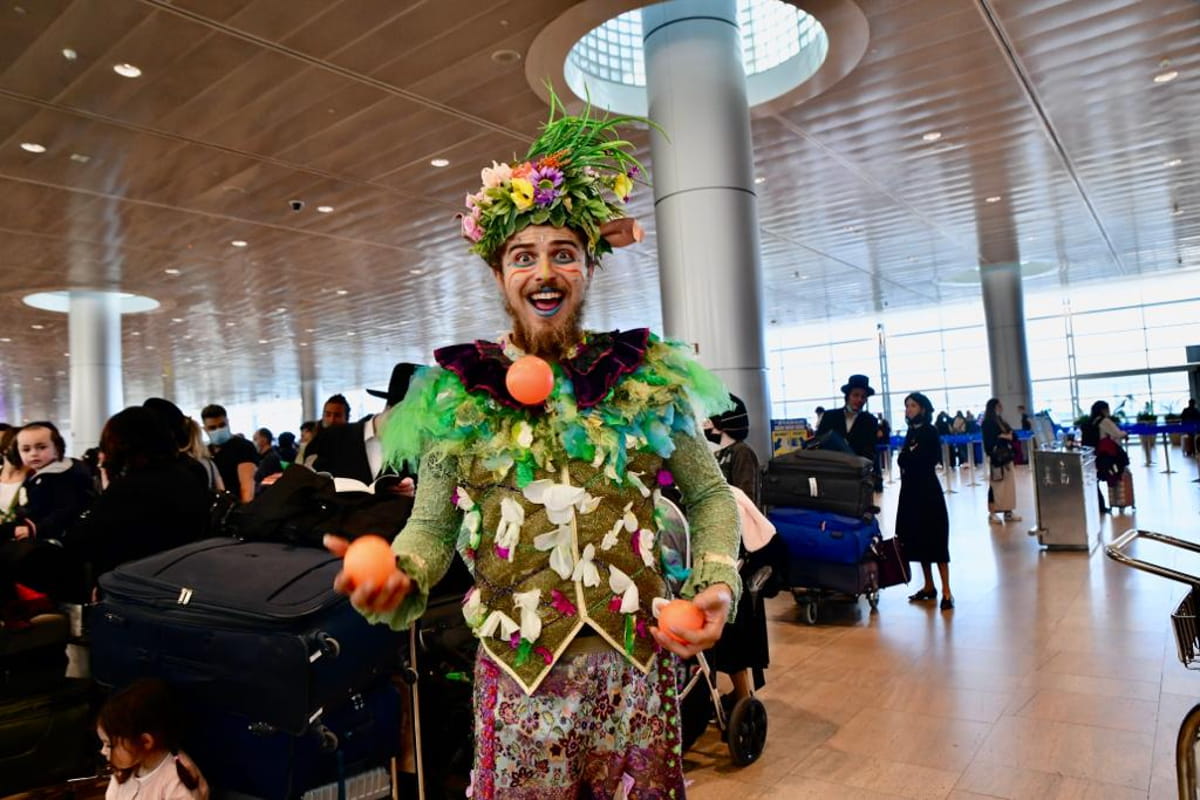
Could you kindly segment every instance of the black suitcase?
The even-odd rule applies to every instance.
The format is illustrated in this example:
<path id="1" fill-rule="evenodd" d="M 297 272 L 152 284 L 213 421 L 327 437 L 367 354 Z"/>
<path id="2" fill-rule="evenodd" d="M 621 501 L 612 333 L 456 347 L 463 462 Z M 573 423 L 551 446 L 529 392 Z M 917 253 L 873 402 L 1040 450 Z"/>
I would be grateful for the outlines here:
<path id="1" fill-rule="evenodd" d="M 789 567 L 789 577 L 793 589 L 820 589 L 852 595 L 864 594 L 879 589 L 878 562 L 872 554 L 857 564 L 850 564 L 815 561 L 804 559 L 793 560 Z"/>
<path id="2" fill-rule="evenodd" d="M 92 671 L 98 683 L 120 687 L 140 676 L 161 677 L 187 698 L 246 718 L 256 730 L 302 735 L 324 710 L 392 668 L 404 637 L 383 625 L 369 625 L 331 585 L 341 562 L 325 551 L 268 542 L 244 542 L 232 539 L 208 539 L 126 564 L 100 578 L 103 599 L 92 618 Z"/>
<path id="3" fill-rule="evenodd" d="M 354 778 L 376 772 L 390 781 L 389 759 L 400 752 L 401 705 L 399 693 L 386 677 L 362 691 L 349 693 L 336 705 L 327 709 L 313 729 L 298 737 L 282 732 L 259 733 L 249 728 L 244 717 L 201 706 L 187 705 L 189 725 L 185 749 L 202 771 L 215 796 L 244 795 L 262 800 L 295 800 L 308 791 L 329 786 L 329 797 L 356 797 Z"/>
<path id="4" fill-rule="evenodd" d="M 764 505 L 822 510 L 850 517 L 864 518 L 879 511 L 874 504 L 874 479 L 870 460 L 854 455 L 825 450 L 802 450 L 782 455 L 769 461 L 762 485 L 762 500 Z"/>
<path id="5" fill-rule="evenodd" d="M 0 797 L 96 772 L 99 745 L 94 735 L 91 699 L 91 681 L 62 679 L 53 688 L 0 700 Z"/>

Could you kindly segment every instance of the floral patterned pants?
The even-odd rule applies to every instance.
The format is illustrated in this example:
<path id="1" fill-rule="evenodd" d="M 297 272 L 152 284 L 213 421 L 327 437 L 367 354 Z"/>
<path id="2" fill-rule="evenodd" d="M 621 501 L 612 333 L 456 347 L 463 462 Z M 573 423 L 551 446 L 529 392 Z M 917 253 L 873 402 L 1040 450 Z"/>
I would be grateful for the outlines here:
<path id="1" fill-rule="evenodd" d="M 673 655 L 663 650 L 645 676 L 614 650 L 563 656 L 531 697 L 481 650 L 475 668 L 476 749 L 470 796 L 475 800 L 646 800 L 684 800 L 679 709 Z"/>

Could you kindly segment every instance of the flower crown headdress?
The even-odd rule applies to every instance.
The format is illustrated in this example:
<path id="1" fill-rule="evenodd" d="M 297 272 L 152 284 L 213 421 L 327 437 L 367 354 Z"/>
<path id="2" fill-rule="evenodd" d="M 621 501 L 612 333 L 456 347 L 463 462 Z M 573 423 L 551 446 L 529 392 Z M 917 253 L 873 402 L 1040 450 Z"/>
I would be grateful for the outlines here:
<path id="1" fill-rule="evenodd" d="M 481 170 L 482 188 L 466 197 L 467 212 L 461 215 L 462 234 L 471 244 L 470 249 L 488 262 L 510 237 L 528 225 L 546 224 L 574 229 L 585 237 L 586 250 L 593 259 L 612 251 L 612 244 L 605 238 L 602 226 L 625 215 L 622 206 L 627 202 L 636 178 L 645 171 L 631 152 L 633 144 L 619 136 L 617 127 L 635 122 L 653 125 L 648 119 L 631 116 L 593 118 L 590 102 L 580 116 L 568 115 L 560 100 L 550 91 L 550 116 L 521 163 L 495 163 Z"/>

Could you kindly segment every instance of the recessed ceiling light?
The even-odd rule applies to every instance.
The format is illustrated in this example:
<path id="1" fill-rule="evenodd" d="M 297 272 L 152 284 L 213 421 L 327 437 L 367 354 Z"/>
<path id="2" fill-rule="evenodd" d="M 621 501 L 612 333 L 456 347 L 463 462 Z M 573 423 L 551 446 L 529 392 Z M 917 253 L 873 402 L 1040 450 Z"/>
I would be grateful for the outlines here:
<path id="1" fill-rule="evenodd" d="M 329 205 L 321 205 L 315 209 L 320 213 L 330 213 L 334 211 L 334 207 Z"/>
<path id="2" fill-rule="evenodd" d="M 491 60 L 498 64 L 509 64 L 517 62 L 521 59 L 521 55 L 518 51 L 510 49 L 499 49 L 491 54 Z"/>
<path id="3" fill-rule="evenodd" d="M 233 240 L 229 243 L 234 247 L 243 248 L 247 246 L 248 242 L 244 240 Z"/>
<path id="4" fill-rule="evenodd" d="M 33 142 L 25 142 L 20 144 L 20 147 L 27 152 L 38 154 L 45 153 L 47 149 L 44 145 Z"/>
<path id="5" fill-rule="evenodd" d="M 182 337 L 185 340 L 190 340 L 194 337 L 190 334 L 188 334 Z"/>
<path id="6" fill-rule="evenodd" d="M 174 323 L 181 323 L 184 321 L 183 318 L 171 318 L 171 322 Z"/>
<path id="7" fill-rule="evenodd" d="M 168 275 L 180 275 L 181 271 L 176 268 L 168 268 L 164 269 L 164 273 Z"/>
<path id="8" fill-rule="evenodd" d="M 303 347 L 307 347 L 309 343 L 305 342 L 301 342 L 300 341 L 299 346 Z"/>
<path id="9" fill-rule="evenodd" d="M 140 336 L 142 334 L 138 331 L 131 331 L 130 335 L 136 337 Z"/>
<path id="10" fill-rule="evenodd" d="M 286 308 L 284 307 L 279 307 L 275 309 L 275 313 L 282 313 L 286 312 Z"/>
<path id="11" fill-rule="evenodd" d="M 936 142 L 942 138 L 942 133 L 939 131 L 931 131 L 922 135 L 923 141 L 928 142 Z"/>
<path id="12" fill-rule="evenodd" d="M 236 326 L 236 323 L 232 321 L 228 321 L 227 323 L 226 321 L 226 327 L 232 327 Z"/>
<path id="13" fill-rule="evenodd" d="M 12 341 L 11 338 L 7 337 L 0 337 L 0 342 L 5 343 L 9 343 Z"/>
<path id="14" fill-rule="evenodd" d="M 357 334 L 353 331 L 347 331 L 347 336 L 351 336 L 352 337 L 356 335 Z"/>
<path id="15" fill-rule="evenodd" d="M 1181 158 L 1174 158 L 1164 162 L 1164 166 L 1169 167 L 1173 167 L 1181 165 L 1183 163 Z"/>
<path id="16" fill-rule="evenodd" d="M 113 65 L 113 71 L 122 77 L 131 78 L 136 78 L 142 75 L 141 69 L 132 64 L 123 62 Z"/>
<path id="17" fill-rule="evenodd" d="M 83 154 L 76 153 L 72 153 L 69 158 L 73 162 L 77 163 L 84 164 L 89 162 L 91 157 L 87 155 Z"/>
<path id="18" fill-rule="evenodd" d="M 145 348 L 146 350 L 151 351 L 155 350 L 155 346 L 153 345 L 146 345 Z"/>
<path id="19" fill-rule="evenodd" d="M 757 176 L 753 179 L 755 184 L 760 184 L 765 183 L 767 177 L 763 176 Z"/>
<path id="20" fill-rule="evenodd" d="M 310 329 L 305 329 L 305 332 L 310 333 L 316 332 L 315 331 L 315 329 L 314 329 L 308 328 Z"/>
<path id="21" fill-rule="evenodd" d="M 1001 201 L 1002 197 L 998 195 L 990 196 L 985 198 L 985 202 L 990 203 L 995 203 Z"/>
<path id="22" fill-rule="evenodd" d="M 258 342 L 260 344 L 266 344 L 270 343 L 270 339 L 259 339 Z"/>
<path id="23" fill-rule="evenodd" d="M 415 276 L 419 276 L 425 274 L 425 269 L 416 268 L 415 269 L 411 269 L 409 274 Z"/>
<path id="24" fill-rule="evenodd" d="M 336 289 L 336 294 L 340 295 L 344 295 L 348 294 L 348 290 L 342 289 L 338 289 L 337 291 Z"/>
<path id="25" fill-rule="evenodd" d="M 61 51 L 62 56 L 69 61 L 75 61 L 78 56 L 77 52 L 71 48 L 63 48 Z"/>
<path id="26" fill-rule="evenodd" d="M 31 329 L 36 330 L 42 330 L 46 327 L 45 326 L 41 324 L 31 324 Z"/>
<path id="27" fill-rule="evenodd" d="M 439 157 L 440 158 L 435 158 L 430 161 L 431 166 L 439 168 L 449 166 L 450 162 L 448 159 Z"/>
<path id="28" fill-rule="evenodd" d="M 1154 76 L 1153 81 L 1156 84 L 1164 84 L 1172 81 L 1177 78 L 1179 74 L 1177 70 L 1169 69 Z"/>

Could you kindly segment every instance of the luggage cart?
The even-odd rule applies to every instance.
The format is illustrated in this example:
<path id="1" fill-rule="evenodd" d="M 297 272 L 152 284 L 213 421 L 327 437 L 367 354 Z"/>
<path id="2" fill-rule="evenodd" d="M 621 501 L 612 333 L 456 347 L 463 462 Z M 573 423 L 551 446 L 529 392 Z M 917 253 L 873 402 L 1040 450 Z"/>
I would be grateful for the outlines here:
<path id="1" fill-rule="evenodd" d="M 1200 554 L 1200 544 L 1164 534 L 1140 529 L 1132 529 L 1119 536 L 1105 550 L 1108 557 L 1127 566 L 1187 584 L 1190 589 L 1171 616 L 1175 635 L 1179 660 L 1187 669 L 1200 669 L 1200 630 L 1197 613 L 1200 609 L 1200 577 L 1131 557 L 1126 551 L 1134 541 L 1140 538 L 1152 540 L 1191 552 Z M 1200 736 L 1200 702 L 1183 717 L 1176 740 L 1176 770 L 1179 800 L 1197 800 L 1197 766 L 1195 748 Z"/>

